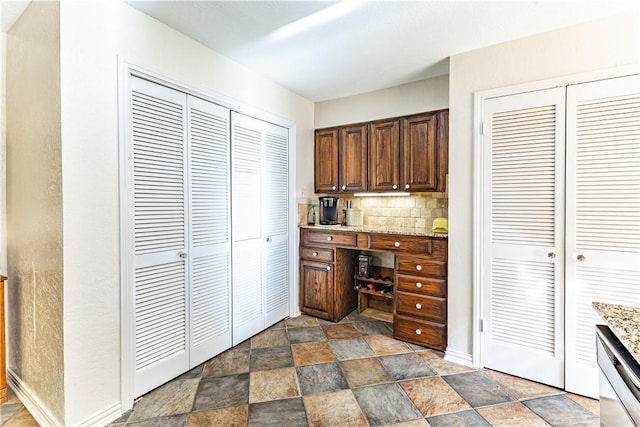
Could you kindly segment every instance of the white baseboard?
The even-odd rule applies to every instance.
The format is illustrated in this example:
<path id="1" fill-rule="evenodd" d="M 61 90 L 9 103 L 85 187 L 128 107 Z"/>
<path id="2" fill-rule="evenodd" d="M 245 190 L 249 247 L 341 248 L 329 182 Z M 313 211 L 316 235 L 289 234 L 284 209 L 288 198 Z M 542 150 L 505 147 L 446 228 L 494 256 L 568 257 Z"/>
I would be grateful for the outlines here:
<path id="1" fill-rule="evenodd" d="M 21 379 L 15 372 L 8 368 L 7 371 L 7 385 L 11 388 L 22 403 L 31 414 L 36 421 L 42 426 L 61 426 L 63 425 L 50 410 L 40 399 Z"/>
<path id="2" fill-rule="evenodd" d="M 444 359 L 451 362 L 466 366 L 473 367 L 473 359 L 471 354 L 451 349 L 447 349 L 445 353 Z"/>
<path id="3" fill-rule="evenodd" d="M 37 422 L 42 426 L 63 426 L 65 424 L 58 420 L 44 403 L 40 399 L 22 380 L 15 372 L 8 368 L 7 371 L 7 384 L 14 392 L 21 402 Z M 83 427 L 103 426 L 116 419 L 122 415 L 122 406 L 120 400 L 106 408 L 76 424 Z"/>
<path id="4" fill-rule="evenodd" d="M 78 423 L 77 426 L 85 427 L 100 427 L 104 426 L 120 417 L 122 414 L 122 406 L 120 400 L 107 407 L 97 413 L 86 418 Z"/>

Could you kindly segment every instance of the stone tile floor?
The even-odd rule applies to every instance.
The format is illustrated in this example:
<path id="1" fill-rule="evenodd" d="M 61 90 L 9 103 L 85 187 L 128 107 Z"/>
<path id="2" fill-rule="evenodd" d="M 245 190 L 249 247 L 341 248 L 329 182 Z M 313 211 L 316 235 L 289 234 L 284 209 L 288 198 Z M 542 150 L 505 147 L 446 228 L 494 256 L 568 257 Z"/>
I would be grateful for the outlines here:
<path id="1" fill-rule="evenodd" d="M 557 389 L 490 370 L 477 370 L 445 361 L 442 353 L 394 340 L 390 325 L 361 316 L 354 312 L 338 324 L 303 316 L 282 321 L 267 330 L 143 396 L 137 401 L 132 410 L 110 424 L 114 427 L 251 426 L 491 426 L 599 426 L 598 401 L 570 394 Z M 0 424 L 7 427 L 38 425 L 13 394 L 8 403 L 0 406 Z"/>

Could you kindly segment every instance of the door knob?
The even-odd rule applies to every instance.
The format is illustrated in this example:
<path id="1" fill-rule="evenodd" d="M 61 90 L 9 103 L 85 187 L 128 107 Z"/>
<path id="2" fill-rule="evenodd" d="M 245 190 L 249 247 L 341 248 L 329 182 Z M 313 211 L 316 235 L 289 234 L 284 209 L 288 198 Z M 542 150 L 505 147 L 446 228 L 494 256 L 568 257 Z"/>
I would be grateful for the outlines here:
<path id="1" fill-rule="evenodd" d="M 580 254 L 578 255 L 577 256 L 577 260 L 580 261 L 584 261 L 586 259 L 584 255 Z"/>
<path id="2" fill-rule="evenodd" d="M 178 252 L 178 256 L 183 259 L 186 259 L 187 257 L 187 252 L 182 250 Z"/>
<path id="3" fill-rule="evenodd" d="M 267 237 L 266 240 L 266 242 L 270 242 L 273 240 L 269 237 Z"/>
<path id="4" fill-rule="evenodd" d="M 394 247 L 398 248 L 399 246 L 400 248 L 400 242 L 395 241 L 397 242 L 394 243 Z"/>
<path id="5" fill-rule="evenodd" d="M 548 258 L 550 259 L 554 259 L 556 256 L 557 255 L 553 252 L 549 252 L 548 254 Z"/>
<path id="6" fill-rule="evenodd" d="M 422 287 L 422 283 L 421 282 L 417 282 L 416 285 L 417 288 L 421 288 Z"/>
<path id="7" fill-rule="evenodd" d="M 313 252 L 312 254 L 315 258 L 316 256 L 317 258 L 318 254 L 317 252 Z"/>
<path id="8" fill-rule="evenodd" d="M 327 241 L 331 241 L 332 240 L 332 236 L 327 236 Z"/>
<path id="9" fill-rule="evenodd" d="M 336 190 L 336 186 L 334 185 L 330 188 L 335 191 Z"/>
<path id="10" fill-rule="evenodd" d="M 420 271 L 422 270 L 422 266 L 420 265 L 416 265 L 416 270 Z"/>
<path id="11" fill-rule="evenodd" d="M 421 335 L 421 333 L 422 333 L 420 329 L 416 329 L 415 333 L 417 334 L 415 335 Z"/>
<path id="12" fill-rule="evenodd" d="M 409 189 L 410 188 L 410 184 L 406 184 L 405 187 L 405 189 Z"/>
<path id="13" fill-rule="evenodd" d="M 417 303 L 416 305 L 416 309 L 421 309 L 422 307 L 420 303 Z"/>
<path id="14" fill-rule="evenodd" d="M 342 185 L 342 187 L 341 187 L 343 191 L 346 190 L 346 185 Z"/>
<path id="15" fill-rule="evenodd" d="M 332 270 L 331 269 L 331 266 L 327 266 L 326 269 L 328 271 Z"/>
<path id="16" fill-rule="evenodd" d="M 399 187 L 395 184 L 393 184 L 392 188 L 395 190 Z"/>

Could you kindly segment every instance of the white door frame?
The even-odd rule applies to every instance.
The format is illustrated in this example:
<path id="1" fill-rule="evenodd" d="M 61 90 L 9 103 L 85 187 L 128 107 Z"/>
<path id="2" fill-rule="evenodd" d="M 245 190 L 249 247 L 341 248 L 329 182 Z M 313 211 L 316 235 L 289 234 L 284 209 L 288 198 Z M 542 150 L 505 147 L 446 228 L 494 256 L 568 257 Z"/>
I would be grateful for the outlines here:
<path id="1" fill-rule="evenodd" d="M 482 300 L 485 289 L 482 280 L 484 273 L 484 256 L 482 248 L 484 239 L 488 237 L 483 229 L 484 219 L 484 209 L 483 205 L 484 195 L 483 189 L 484 185 L 483 178 L 484 174 L 483 159 L 484 154 L 482 120 L 484 116 L 483 106 L 486 99 L 495 97 L 513 95 L 528 92 L 581 83 L 624 76 L 640 72 L 640 66 L 630 66 L 584 73 L 545 80 L 525 83 L 507 87 L 475 92 L 474 97 L 473 128 L 474 164 L 473 180 L 474 178 L 473 215 L 473 285 L 472 344 L 472 365 L 476 368 L 483 368 L 482 330 L 481 332 L 483 306 Z"/>
<path id="2" fill-rule="evenodd" d="M 130 209 L 133 204 L 133 192 L 127 169 L 126 144 L 130 134 L 127 101 L 131 89 L 130 82 L 133 75 L 206 100 L 246 115 L 281 126 L 288 129 L 289 143 L 289 261 L 290 317 L 300 315 L 298 303 L 299 293 L 297 266 L 297 252 L 299 235 L 297 224 L 297 203 L 295 195 L 296 183 L 296 124 L 292 121 L 268 112 L 256 108 L 219 93 L 208 93 L 155 71 L 139 66 L 118 56 L 118 68 L 119 174 L 120 283 L 120 311 L 121 409 L 123 413 L 132 408 L 134 401 L 135 341 L 135 322 L 133 310 L 134 306 L 133 291 L 134 287 L 133 268 L 133 233 Z"/>

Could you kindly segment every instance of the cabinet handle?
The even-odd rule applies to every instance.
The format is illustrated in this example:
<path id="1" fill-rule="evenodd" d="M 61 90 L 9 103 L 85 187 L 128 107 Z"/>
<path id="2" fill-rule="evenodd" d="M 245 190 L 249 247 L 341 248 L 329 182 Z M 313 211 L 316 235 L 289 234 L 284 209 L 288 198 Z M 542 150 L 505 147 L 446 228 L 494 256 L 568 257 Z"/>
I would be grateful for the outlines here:
<path id="1" fill-rule="evenodd" d="M 410 188 L 410 184 L 406 184 L 405 187 L 405 189 L 409 189 Z"/>
<path id="2" fill-rule="evenodd" d="M 394 243 L 394 247 L 399 248 L 400 246 L 400 242 L 395 241 L 397 242 Z"/>
<path id="3" fill-rule="evenodd" d="M 579 261 L 583 261 L 587 258 L 584 255 L 580 254 L 578 255 L 577 256 L 577 260 Z"/>
<path id="4" fill-rule="evenodd" d="M 420 265 L 416 265 L 416 270 L 420 271 L 422 270 L 422 266 Z"/>
<path id="5" fill-rule="evenodd" d="M 330 188 L 335 191 L 336 190 L 336 186 L 334 185 Z"/>
<path id="6" fill-rule="evenodd" d="M 416 305 L 416 309 L 421 309 L 422 307 L 420 303 L 417 303 Z"/>
<path id="7" fill-rule="evenodd" d="M 318 253 L 317 252 L 313 252 L 312 255 L 313 257 L 317 257 L 318 255 Z"/>
<path id="8" fill-rule="evenodd" d="M 327 266 L 326 268 L 328 272 L 329 271 L 331 270 L 331 266 Z"/>
<path id="9" fill-rule="evenodd" d="M 332 240 L 332 236 L 327 236 L 327 241 L 331 241 Z"/>
<path id="10" fill-rule="evenodd" d="M 422 287 L 422 283 L 421 282 L 417 282 L 416 285 L 417 288 L 421 288 Z"/>
<path id="11" fill-rule="evenodd" d="M 415 333 L 417 334 L 415 335 L 421 335 L 421 333 L 422 333 L 420 329 L 416 329 Z"/>
<path id="12" fill-rule="evenodd" d="M 346 190 L 346 185 L 342 185 L 342 187 L 341 187 L 343 191 Z"/>
<path id="13" fill-rule="evenodd" d="M 392 188 L 395 190 L 399 187 L 395 184 L 393 184 Z"/>

